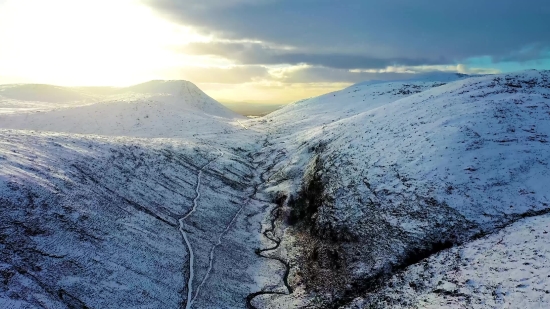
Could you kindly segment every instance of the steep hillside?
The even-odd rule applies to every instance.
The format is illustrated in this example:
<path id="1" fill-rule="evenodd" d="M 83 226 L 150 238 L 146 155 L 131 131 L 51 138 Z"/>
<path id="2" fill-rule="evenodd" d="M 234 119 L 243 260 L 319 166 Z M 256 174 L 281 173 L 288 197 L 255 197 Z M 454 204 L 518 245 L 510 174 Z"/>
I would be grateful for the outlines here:
<path id="1" fill-rule="evenodd" d="M 373 284 L 380 276 L 414 263 L 438 251 L 494 231 L 523 217 L 539 215 L 548 211 L 550 203 L 546 184 L 550 182 L 548 166 L 550 159 L 550 78 L 548 72 L 529 71 L 516 74 L 476 77 L 455 81 L 450 83 L 430 81 L 364 84 L 331 94 L 293 104 L 255 123 L 259 126 L 269 125 L 270 131 L 263 156 L 274 157 L 274 149 L 278 149 L 278 163 L 272 167 L 273 175 L 266 186 L 268 192 L 289 197 L 279 217 L 287 226 L 279 254 L 294 265 L 289 280 L 296 291 L 304 290 L 322 300 L 321 307 L 342 305 Z M 289 119 L 299 119 L 291 125 Z"/>
<path id="2" fill-rule="evenodd" d="M 261 205 L 249 200 L 255 173 L 243 153 L 229 148 L 220 149 L 200 143 L 170 139 L 139 139 L 85 136 L 23 131 L 0 130 L 0 308 L 179 308 L 191 302 L 186 292 L 190 290 L 197 308 L 215 308 L 222 304 L 232 307 L 242 306 L 245 295 L 256 290 L 257 270 L 264 267 L 254 254 L 254 248 L 260 245 L 255 226 L 259 225 Z M 270 276 L 277 278 L 275 268 Z M 232 140 L 232 145 L 238 145 L 238 140 Z M 189 242 L 183 241 L 183 233 Z"/>
<path id="3" fill-rule="evenodd" d="M 50 86 L 42 86 L 31 95 L 24 90 L 29 87 L 24 85 L 5 89 L 1 93 L 8 91 L 10 100 L 4 102 L 4 112 L 0 114 L 0 127 L 14 129 L 120 136 L 151 137 L 180 137 L 221 132 L 231 130 L 234 126 L 231 122 L 244 117 L 232 112 L 208 96 L 190 82 L 182 81 L 154 81 L 126 88 L 114 88 L 109 90 L 93 88 L 66 88 Z M 75 99 L 90 98 L 90 93 L 95 93 L 94 102 L 85 104 Z M 54 104 L 46 104 L 64 96 L 66 100 L 61 100 Z M 72 98 L 65 93 L 76 94 Z M 30 95 L 34 101 L 29 102 Z"/>
<path id="4" fill-rule="evenodd" d="M 356 84 L 345 89 L 314 98 L 298 101 L 270 114 L 262 120 L 270 123 L 270 129 L 277 130 L 283 125 L 285 133 L 299 135 L 306 129 L 331 123 L 392 102 L 399 99 L 436 87 L 443 85 L 448 82 L 463 79 L 470 76 L 459 74 L 440 74 L 423 75 L 417 79 L 397 81 L 370 81 Z"/>
<path id="5" fill-rule="evenodd" d="M 550 304 L 549 275 L 550 239 L 548 235 L 550 215 L 544 215 L 536 217 L 524 219 L 494 234 L 442 252 L 412 266 L 390 278 L 374 293 L 358 298 L 344 308 L 513 308 L 547 308 Z"/>

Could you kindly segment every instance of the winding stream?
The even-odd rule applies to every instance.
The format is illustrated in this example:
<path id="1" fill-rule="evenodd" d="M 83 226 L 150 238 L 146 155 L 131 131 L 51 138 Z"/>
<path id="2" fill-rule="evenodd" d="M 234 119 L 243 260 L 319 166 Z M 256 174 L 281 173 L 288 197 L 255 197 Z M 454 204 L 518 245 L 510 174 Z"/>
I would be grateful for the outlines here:
<path id="1" fill-rule="evenodd" d="M 259 248 L 255 250 L 255 254 L 259 257 L 278 261 L 286 268 L 283 277 L 283 282 L 287 290 L 287 293 L 274 291 L 267 291 L 263 290 L 249 294 L 246 298 L 246 305 L 248 309 L 259 309 L 252 304 L 252 300 L 258 296 L 263 295 L 289 295 L 293 293 L 293 289 L 288 282 L 288 278 L 290 271 L 290 266 L 288 262 L 277 256 L 268 255 L 265 253 L 278 249 L 282 240 L 275 235 L 276 221 L 279 219 L 284 202 L 279 202 L 276 207 L 271 210 L 270 215 L 270 224 L 268 228 L 264 230 L 262 234 L 268 239 L 274 243 L 274 246 L 263 249 Z M 261 182 L 254 186 L 254 192 L 250 195 L 249 199 L 253 199 L 257 193 L 258 187 L 266 182 L 265 174 L 273 168 L 277 164 L 274 162 L 262 172 L 260 176 Z"/>

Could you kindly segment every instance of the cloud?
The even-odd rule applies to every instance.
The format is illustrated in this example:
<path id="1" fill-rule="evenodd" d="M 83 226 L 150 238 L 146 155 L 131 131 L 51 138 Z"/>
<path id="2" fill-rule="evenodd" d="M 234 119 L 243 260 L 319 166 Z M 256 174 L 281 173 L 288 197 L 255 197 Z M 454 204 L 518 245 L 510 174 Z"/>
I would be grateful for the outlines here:
<path id="1" fill-rule="evenodd" d="M 265 68 L 267 67 L 242 66 L 220 72 L 213 67 L 207 70 L 201 69 L 196 73 L 202 78 L 193 80 L 204 90 L 215 98 L 222 101 L 233 101 L 263 103 L 273 103 L 278 104 L 287 103 L 308 97 L 312 97 L 344 88 L 352 84 L 368 80 L 403 80 L 413 78 L 419 74 L 427 74 L 435 72 L 455 72 L 477 74 L 496 73 L 491 70 L 479 68 L 471 68 L 463 64 L 451 66 L 438 65 L 432 66 L 415 66 L 387 67 L 382 69 L 352 70 L 302 65 Z M 231 77 L 230 82 L 221 82 L 223 74 L 237 74 L 239 77 Z M 241 74 L 238 70 L 244 70 L 246 74 Z M 238 99 L 234 96 L 238 92 Z"/>
<path id="2" fill-rule="evenodd" d="M 457 65 L 397 66 L 389 66 L 383 69 L 353 70 L 339 69 L 304 65 L 275 69 L 271 69 L 269 72 L 273 80 L 283 83 L 356 83 L 368 80 L 400 80 L 412 78 L 417 74 L 427 74 L 437 72 L 462 73 L 465 74 L 492 74 L 499 73 L 499 70 L 471 67 L 461 63 Z"/>
<path id="3" fill-rule="evenodd" d="M 359 73 L 370 73 L 377 74 L 386 73 L 409 74 L 417 74 L 437 72 L 453 72 L 465 74 L 493 74 L 500 73 L 500 71 L 492 68 L 482 68 L 470 67 L 465 64 L 459 64 L 455 65 L 431 65 L 409 66 L 389 66 L 385 68 L 381 69 L 353 70 L 350 72 Z"/>
<path id="4" fill-rule="evenodd" d="M 267 78 L 269 77 L 268 70 L 267 68 L 260 66 L 235 66 L 226 68 L 218 67 L 185 67 L 181 69 L 178 78 L 189 80 L 195 83 L 209 83 L 232 84 L 236 84 L 250 82 L 256 80 Z"/>
<path id="5" fill-rule="evenodd" d="M 324 85 L 332 83 L 349 84 L 370 80 L 397 80 L 411 78 L 415 74 L 438 72 L 455 72 L 467 74 L 493 74 L 499 72 L 493 69 L 471 68 L 464 64 L 454 65 L 433 65 L 411 66 L 389 66 L 379 69 L 355 69 L 351 70 L 302 64 L 282 67 L 268 67 L 256 65 L 241 65 L 229 67 L 182 67 L 175 78 L 185 79 L 197 83 L 230 84 L 253 83 L 264 85 L 285 87 L 291 84 L 310 84 L 310 88 L 315 84 Z"/>
<path id="6" fill-rule="evenodd" d="M 175 9 L 181 9 L 181 7 L 186 6 L 190 10 L 198 10 L 221 9 L 225 9 L 231 7 L 242 5 L 254 5 L 265 4 L 276 1 L 274 0 L 211 0 L 191 1 L 187 1 L 166 1 L 161 5 L 166 9 L 170 8 Z M 155 0 L 148 0 L 143 2 L 151 4 L 155 4 Z"/>
<path id="7" fill-rule="evenodd" d="M 387 73 L 353 71 L 348 70 L 322 67 L 300 66 L 271 70 L 270 72 L 274 80 L 284 83 L 355 83 L 373 79 L 392 80 L 404 78 L 402 73 L 387 72 Z"/>
<path id="8" fill-rule="evenodd" d="M 521 63 L 536 60 L 546 59 L 550 58 L 550 46 L 544 45 L 540 43 L 532 44 L 515 51 L 513 51 L 507 55 L 493 58 L 493 61 L 498 62 L 519 62 Z"/>
<path id="9" fill-rule="evenodd" d="M 283 54 L 280 59 L 294 63 L 308 56 L 306 63 L 325 65 L 331 61 L 335 67 L 349 67 L 348 61 L 356 61 L 362 65 L 383 66 L 375 61 L 371 64 L 368 59 L 394 59 L 405 65 L 420 64 L 406 61 L 410 59 L 432 64 L 438 63 L 443 59 L 451 59 L 451 63 L 478 56 L 505 57 L 526 46 L 537 44 L 546 47 L 550 46 L 550 6 L 546 0 L 502 0 L 498 1 L 460 0 L 437 1 L 429 0 L 350 0 L 344 1 L 322 0 L 277 0 L 265 1 L 232 0 L 223 5 L 221 1 L 208 1 L 199 6 L 195 0 L 143 0 L 152 8 L 174 20 L 227 39 L 249 39 L 296 47 L 303 52 L 296 54 Z"/>
<path id="10" fill-rule="evenodd" d="M 358 54 L 328 53 L 313 53 L 301 52 L 289 47 L 274 47 L 264 43 L 252 42 L 210 41 L 212 42 L 192 42 L 180 48 L 181 52 L 193 55 L 210 55 L 217 56 L 233 60 L 240 64 L 269 65 L 286 64 L 291 65 L 304 64 L 342 69 L 379 68 L 383 68 L 392 65 L 403 65 L 442 64 L 449 63 L 450 60 L 442 58 L 434 59 L 394 58 L 375 57 Z"/>

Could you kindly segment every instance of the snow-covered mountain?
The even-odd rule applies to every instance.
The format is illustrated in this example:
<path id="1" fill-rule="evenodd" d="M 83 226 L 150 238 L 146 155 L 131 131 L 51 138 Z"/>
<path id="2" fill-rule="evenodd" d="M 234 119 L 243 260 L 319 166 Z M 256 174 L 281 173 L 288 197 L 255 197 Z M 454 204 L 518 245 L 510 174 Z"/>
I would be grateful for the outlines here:
<path id="1" fill-rule="evenodd" d="M 398 99 L 413 95 L 435 87 L 443 85 L 449 81 L 454 81 L 466 78 L 468 75 L 456 74 L 439 74 L 423 75 L 417 79 L 412 79 L 400 81 L 370 81 L 356 84 L 340 91 L 326 94 L 315 98 L 298 101 L 268 115 L 264 120 L 275 123 L 269 124 L 274 128 L 281 126 L 289 133 L 299 135 L 305 130 L 334 122 L 392 102 Z"/>
<path id="2" fill-rule="evenodd" d="M 247 295 L 256 290 L 257 271 L 261 262 L 254 252 L 260 241 L 256 231 L 261 219 L 258 203 L 250 200 L 255 172 L 246 154 L 256 137 L 254 132 L 245 130 L 238 120 L 244 118 L 229 111 L 190 83 L 182 81 L 155 81 L 127 88 L 69 88 L 30 85 L 2 86 L 5 113 L 0 116 L 0 274 L 0 308 L 178 308 L 192 303 L 187 297 L 189 289 L 197 307 L 218 307 L 219 302 L 234 308 L 240 306 Z M 227 296 L 211 297 L 213 289 Z"/>
<path id="3" fill-rule="evenodd" d="M 547 185 L 550 181 L 550 71 L 528 71 L 511 74 L 472 76 L 452 74 L 428 75 L 409 80 L 364 82 L 320 97 L 299 101 L 259 119 L 246 120 L 222 107 L 187 81 L 155 81 L 127 88 L 64 88 L 40 85 L 13 85 L 0 87 L 0 279 L 0 307 L 15 308 L 334 308 L 492 306 L 509 303 L 513 306 L 548 305 L 545 261 L 549 248 L 545 226 L 550 205 Z"/>
<path id="4" fill-rule="evenodd" d="M 13 85 L 0 88 L 0 121 L 3 128 L 15 129 L 118 136 L 153 137 L 182 137 L 197 134 L 217 133 L 221 130 L 229 130 L 234 126 L 228 123 L 245 118 L 231 111 L 207 95 L 190 82 L 182 81 L 153 81 L 126 88 L 67 88 L 44 85 Z"/>
<path id="5" fill-rule="evenodd" d="M 343 305 L 372 286 L 379 276 L 392 273 L 440 250 L 495 231 L 521 218 L 546 213 L 550 208 L 548 184 L 550 180 L 548 165 L 550 161 L 550 77 L 548 72 L 527 71 L 515 74 L 461 78 L 453 82 L 429 80 L 362 84 L 316 98 L 298 102 L 258 120 L 257 126 L 270 128 L 263 157 L 276 157 L 277 163 L 271 169 L 274 173 L 266 187 L 268 191 L 289 197 L 279 217 L 291 227 L 284 230 L 281 254 L 293 266 L 289 279 L 295 289 L 321 301 L 321 307 Z M 300 305 L 310 305 L 311 298 Z"/>

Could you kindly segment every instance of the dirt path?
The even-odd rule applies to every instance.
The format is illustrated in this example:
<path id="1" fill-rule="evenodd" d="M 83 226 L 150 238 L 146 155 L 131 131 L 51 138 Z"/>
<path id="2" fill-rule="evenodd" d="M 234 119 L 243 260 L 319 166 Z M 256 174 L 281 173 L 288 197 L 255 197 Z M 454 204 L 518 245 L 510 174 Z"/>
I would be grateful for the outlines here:
<path id="1" fill-rule="evenodd" d="M 199 171 L 197 175 L 197 183 L 195 191 L 196 195 L 193 201 L 193 208 L 183 217 L 179 219 L 179 230 L 185 242 L 188 249 L 189 255 L 189 276 L 187 284 L 187 297 L 186 302 L 185 309 L 190 309 L 194 300 L 193 295 L 193 285 L 192 287 L 194 276 L 194 252 L 185 230 L 185 220 L 191 216 L 197 209 L 198 205 L 198 201 L 201 195 L 200 193 L 201 179 L 204 168 L 205 169 L 211 164 L 225 154 L 220 151 L 220 156 L 213 159 L 203 166 Z"/>

